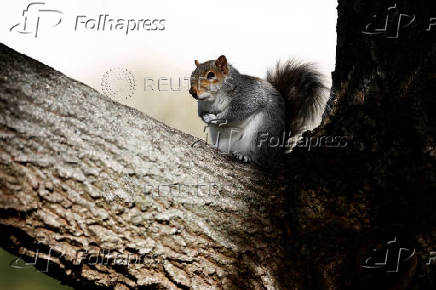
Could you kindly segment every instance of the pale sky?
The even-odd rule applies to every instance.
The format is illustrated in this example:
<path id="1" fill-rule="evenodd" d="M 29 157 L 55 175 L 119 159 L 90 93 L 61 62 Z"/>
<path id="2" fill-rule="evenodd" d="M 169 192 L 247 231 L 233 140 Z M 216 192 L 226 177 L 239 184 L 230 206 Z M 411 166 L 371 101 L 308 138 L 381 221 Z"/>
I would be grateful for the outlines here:
<path id="1" fill-rule="evenodd" d="M 136 88 L 132 97 L 115 100 L 138 109 L 176 128 L 199 137 L 202 133 L 202 125 L 196 114 L 196 103 L 189 95 L 183 81 L 182 91 L 152 91 L 144 88 L 144 79 L 153 79 L 157 85 L 159 77 L 165 77 L 174 82 L 189 76 L 194 68 L 194 58 L 202 62 L 225 54 L 229 62 L 242 73 L 265 78 L 266 71 L 279 59 L 284 60 L 291 57 L 316 63 L 326 78 L 326 84 L 330 85 L 335 63 L 337 4 L 335 0 L 277 1 L 166 1 L 114 1 L 110 0 L 88 1 L 81 0 L 75 1 L 58 0 L 54 1 L 2 1 L 0 16 L 0 41 L 16 50 L 40 61 L 100 91 L 103 76 L 111 69 L 125 69 L 132 73 L 136 82 Z M 105 14 L 111 19 L 133 20 L 136 26 L 138 19 L 163 19 L 164 30 L 147 31 L 142 28 L 126 34 L 126 30 L 100 31 L 87 29 L 80 22 L 75 32 L 77 15 L 80 20 L 96 19 Z M 28 34 L 23 33 L 23 11 L 31 2 L 44 2 L 35 6 L 35 11 L 44 10 L 28 16 L 27 28 Z M 37 15 L 40 16 L 38 35 L 34 37 Z"/>

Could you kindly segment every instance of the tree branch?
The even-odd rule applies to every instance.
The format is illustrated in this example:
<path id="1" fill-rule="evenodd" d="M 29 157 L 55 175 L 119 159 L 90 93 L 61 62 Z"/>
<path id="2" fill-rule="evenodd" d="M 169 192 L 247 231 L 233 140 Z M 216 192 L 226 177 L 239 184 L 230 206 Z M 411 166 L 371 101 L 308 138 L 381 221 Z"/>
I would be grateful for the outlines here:
<path id="1" fill-rule="evenodd" d="M 1 245 L 13 253 L 33 260 L 38 249 L 38 268 L 44 271 L 49 263 L 48 274 L 73 286 L 96 285 L 120 289 L 145 286 L 161 288 L 250 287 L 274 287 L 279 283 L 277 271 L 280 267 L 283 254 L 280 245 L 282 230 L 271 221 L 268 211 L 277 198 L 269 193 L 266 186 L 267 180 L 251 167 L 233 162 L 201 142 L 192 146 L 196 138 L 170 128 L 135 110 L 114 102 L 94 90 L 2 45 L 0 49 L 0 65 L 2 69 L 0 77 L 0 172 L 1 228 L 9 235 L 2 237 Z M 105 252 L 108 259 L 116 259 L 105 266 L 104 262 L 92 263 L 99 252 Z M 125 266 L 128 254 L 135 263 Z"/>
<path id="2" fill-rule="evenodd" d="M 276 172 L 262 172 L 251 166 L 234 162 L 193 137 L 172 129 L 134 110 L 111 101 L 94 90 L 2 45 L 0 51 L 0 227 L 7 234 L 0 237 L 1 246 L 28 261 L 37 260 L 37 268 L 43 270 L 49 265 L 48 274 L 72 286 L 126 289 L 132 288 L 197 289 L 211 288 L 272 289 L 435 289 L 431 256 L 436 238 L 436 194 L 436 104 L 434 99 L 436 58 L 435 32 L 426 30 L 436 8 L 434 1 L 399 1 L 391 20 L 403 13 L 416 14 L 416 22 L 402 28 L 400 38 L 388 38 L 382 34 L 369 36 L 362 33 L 374 13 L 384 16 L 389 5 L 381 1 L 339 1 L 338 8 L 338 26 L 337 61 L 329 110 L 321 127 L 303 137 L 317 142 L 316 146 L 298 146 L 283 161 Z M 396 240 L 395 249 L 405 248 L 414 253 L 408 260 L 401 260 L 397 273 L 384 268 L 374 270 L 362 267 L 374 253 L 373 249 L 386 249 L 388 241 Z M 107 258 L 96 261 L 98 253 Z"/>

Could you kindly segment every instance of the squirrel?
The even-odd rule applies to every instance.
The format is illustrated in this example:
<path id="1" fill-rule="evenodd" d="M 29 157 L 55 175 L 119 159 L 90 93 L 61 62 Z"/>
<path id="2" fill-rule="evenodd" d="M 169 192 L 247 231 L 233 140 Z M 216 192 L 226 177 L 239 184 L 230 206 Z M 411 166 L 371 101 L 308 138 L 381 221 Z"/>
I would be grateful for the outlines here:
<path id="1" fill-rule="evenodd" d="M 274 70 L 268 70 L 266 80 L 239 73 L 233 66 L 228 63 L 226 56 L 222 55 L 217 59 L 200 63 L 194 60 L 196 67 L 191 76 L 189 93 L 198 101 L 198 115 L 207 125 L 214 146 L 219 150 L 233 155 L 242 161 L 254 163 L 262 167 L 271 167 L 281 154 L 290 152 L 305 131 L 313 129 L 320 124 L 328 98 L 327 88 L 323 84 L 321 74 L 315 70 L 312 64 L 298 62 L 294 60 L 290 60 L 283 64 L 278 61 Z M 285 142 L 279 145 L 280 139 Z"/>

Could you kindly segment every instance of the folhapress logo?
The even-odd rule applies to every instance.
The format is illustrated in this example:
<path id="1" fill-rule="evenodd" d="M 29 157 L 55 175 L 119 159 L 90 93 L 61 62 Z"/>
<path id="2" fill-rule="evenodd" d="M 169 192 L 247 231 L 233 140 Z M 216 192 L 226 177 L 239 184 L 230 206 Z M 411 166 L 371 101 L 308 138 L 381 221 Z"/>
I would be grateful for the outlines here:
<path id="1" fill-rule="evenodd" d="M 89 17 L 86 15 L 77 15 L 74 19 L 71 29 L 76 32 L 121 32 L 127 35 L 141 31 L 162 31 L 166 29 L 165 23 L 167 19 L 151 17 L 143 18 L 125 18 L 113 17 L 108 14 L 100 14 Z M 52 9 L 48 9 L 45 2 L 32 2 L 22 11 L 22 21 L 14 25 L 10 29 L 11 32 L 17 32 L 21 34 L 30 34 L 37 38 L 42 27 L 48 28 L 58 26 L 62 21 L 63 11 Z"/>
<path id="2" fill-rule="evenodd" d="M 50 9 L 45 8 L 45 2 L 32 2 L 23 10 L 22 15 L 23 18 L 21 22 L 14 25 L 10 28 L 10 32 L 15 31 L 22 34 L 33 34 L 36 39 L 38 36 L 39 28 L 47 26 L 54 27 L 59 25 L 62 21 L 62 12 L 58 10 Z"/>

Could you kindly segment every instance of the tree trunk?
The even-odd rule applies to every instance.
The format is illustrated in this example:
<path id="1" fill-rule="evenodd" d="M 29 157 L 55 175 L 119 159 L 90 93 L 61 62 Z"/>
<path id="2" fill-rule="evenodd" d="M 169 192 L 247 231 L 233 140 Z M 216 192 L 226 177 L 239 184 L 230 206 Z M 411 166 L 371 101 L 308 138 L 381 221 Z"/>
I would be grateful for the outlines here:
<path id="1" fill-rule="evenodd" d="M 304 136 L 309 144 L 300 143 L 275 172 L 264 172 L 252 166 L 235 162 L 191 136 L 170 128 L 135 110 L 114 102 L 94 90 L 2 45 L 0 51 L 0 211 L 1 247 L 29 262 L 36 261 L 36 267 L 66 284 L 77 287 L 128 289 L 202 289 L 207 288 L 270 289 L 424 289 L 435 286 L 434 263 L 427 266 L 436 237 L 435 188 L 436 130 L 435 103 L 436 27 L 427 32 L 435 5 L 427 1 L 410 2 L 398 1 L 395 10 L 382 1 L 347 1 L 339 0 L 337 62 L 333 78 L 332 98 L 322 126 Z M 401 18 L 400 14 L 415 14 L 415 20 L 408 26 L 401 23 L 398 38 L 392 28 L 373 35 L 366 33 L 382 22 L 386 13 L 392 15 L 390 21 Z M 374 253 L 373 248 L 394 250 L 405 249 L 389 261 L 385 266 L 372 269 L 371 258 L 383 256 L 383 252 Z M 378 14 L 375 24 L 369 25 L 373 13 Z M 401 258 L 397 272 L 394 262 L 397 256 Z"/>

